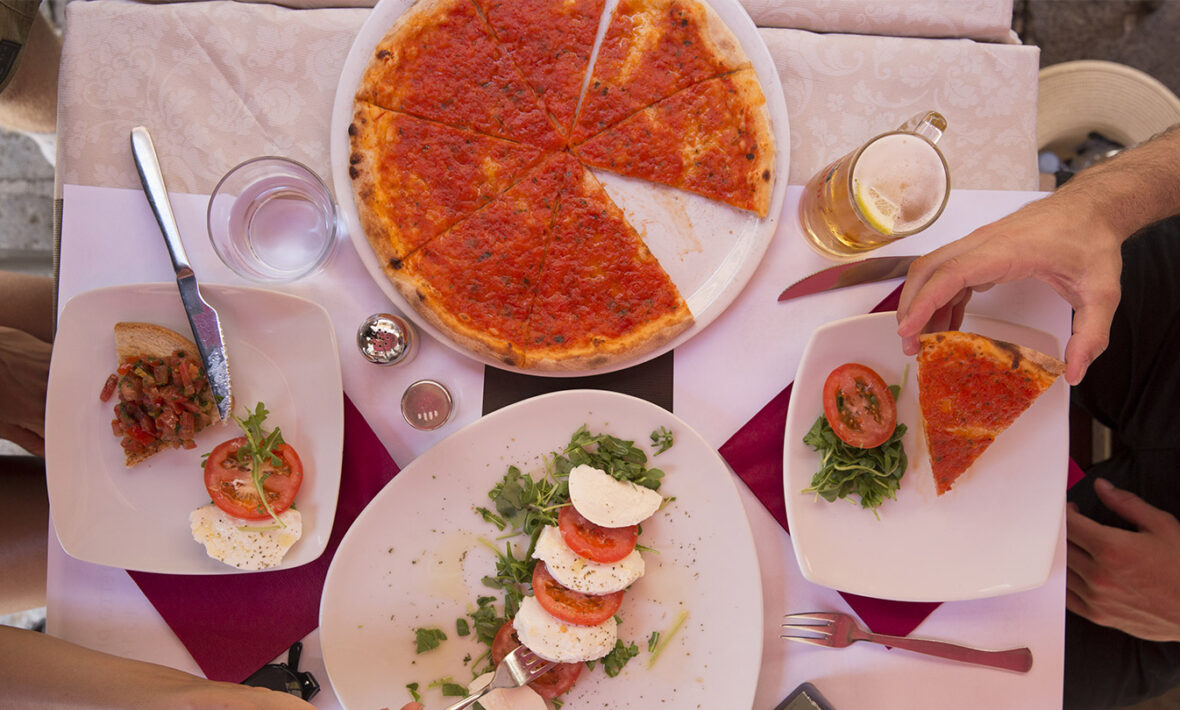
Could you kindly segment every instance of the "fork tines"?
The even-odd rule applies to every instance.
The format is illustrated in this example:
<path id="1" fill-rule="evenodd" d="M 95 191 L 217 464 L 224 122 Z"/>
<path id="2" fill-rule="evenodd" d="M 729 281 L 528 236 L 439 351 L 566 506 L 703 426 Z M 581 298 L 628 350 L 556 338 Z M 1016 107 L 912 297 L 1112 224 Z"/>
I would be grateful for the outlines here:
<path id="1" fill-rule="evenodd" d="M 784 630 L 780 638 L 818 645 L 830 645 L 831 632 L 828 630 L 836 619 L 838 615 L 827 612 L 806 612 L 786 615 L 781 626 Z"/>

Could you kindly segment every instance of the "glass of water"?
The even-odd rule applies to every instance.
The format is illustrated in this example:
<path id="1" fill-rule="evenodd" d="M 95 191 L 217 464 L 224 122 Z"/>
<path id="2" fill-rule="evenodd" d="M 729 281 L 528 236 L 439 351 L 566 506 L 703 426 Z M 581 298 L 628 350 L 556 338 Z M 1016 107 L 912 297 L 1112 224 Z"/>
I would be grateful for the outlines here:
<path id="1" fill-rule="evenodd" d="M 211 196 L 207 213 L 208 229 L 214 250 L 225 264 L 243 278 L 260 283 L 280 283 L 293 281 L 315 272 L 327 262 L 338 241 L 338 213 L 330 192 L 316 173 L 299 162 L 281 157 L 264 156 L 245 161 L 228 172 L 216 186 Z"/>

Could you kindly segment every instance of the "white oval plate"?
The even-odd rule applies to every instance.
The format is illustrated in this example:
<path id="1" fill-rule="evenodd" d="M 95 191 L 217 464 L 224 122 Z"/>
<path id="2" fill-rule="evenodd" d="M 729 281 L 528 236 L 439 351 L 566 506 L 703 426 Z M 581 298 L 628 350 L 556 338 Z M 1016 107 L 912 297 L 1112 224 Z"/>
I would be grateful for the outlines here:
<path id="1" fill-rule="evenodd" d="M 585 671 L 566 698 L 565 708 L 751 707 L 761 662 L 763 616 L 759 570 L 751 533 L 731 472 L 715 450 L 676 416 L 644 400 L 606 391 L 570 390 L 537 397 L 500 409 L 443 440 L 410 463 L 368 505 L 343 538 L 327 575 L 321 603 L 320 630 L 324 662 L 341 705 L 357 710 L 399 706 L 411 699 L 405 685 L 416 681 L 422 688 L 447 675 L 464 685 L 472 678 L 463 656 L 479 657 L 487 647 L 455 634 L 455 620 L 473 609 L 477 596 L 497 594 L 479 582 L 484 575 L 495 574 L 494 555 L 479 539 L 495 540 L 500 533 L 475 512 L 475 507 L 491 505 L 487 494 L 513 464 L 538 479 L 544 456 L 565 446 L 579 426 L 633 440 L 651 454 L 648 435 L 663 425 L 674 432 L 676 445 L 648 462 L 667 472 L 660 493 L 676 498 L 644 524 L 640 542 L 659 552 L 645 553 L 647 573 L 629 588 L 620 611 L 620 639 L 638 644 L 640 651 L 615 678 L 608 678 L 600 667 Z M 653 631 L 666 632 L 682 610 L 689 616 L 652 668 L 646 641 Z M 437 650 L 415 654 L 415 628 L 438 627 L 449 636 Z M 446 705 L 438 690 L 423 690 L 428 708 Z"/>
<path id="2" fill-rule="evenodd" d="M 52 359 L 46 411 L 46 471 L 55 528 L 64 551 L 76 559 L 125 569 L 174 574 L 232 574 L 244 571 L 210 558 L 190 534 L 189 512 L 211 500 L 203 482 L 202 455 L 226 439 L 242 435 L 235 424 L 213 425 L 196 435 L 196 449 L 167 449 L 128 469 L 118 437 L 112 435 L 113 402 L 99 402 L 99 391 L 117 365 L 112 327 L 118 321 L 143 321 L 165 326 L 191 338 L 191 330 L 174 282 L 109 287 L 78 294 L 62 308 Z M 281 428 L 285 440 L 299 452 L 306 474 L 296 502 L 303 518 L 303 535 L 276 569 L 294 568 L 317 559 L 326 547 L 333 524 L 340 482 L 343 433 L 343 389 L 335 334 L 327 313 L 321 306 L 296 296 L 255 288 L 206 284 L 200 290 L 220 316 L 230 368 L 236 415 L 262 401 L 270 412 L 268 425 Z"/>
<path id="3" fill-rule="evenodd" d="M 737 0 L 711 0 L 711 5 L 736 36 L 754 67 L 766 98 L 776 145 L 776 182 L 766 219 L 683 191 L 599 171 L 593 171 L 681 291 L 696 322 L 688 329 L 656 350 L 595 370 L 602 373 L 633 366 L 657 357 L 693 337 L 723 312 L 742 290 L 757 267 L 776 230 L 787 186 L 790 142 L 787 106 L 774 61 L 751 19 Z M 506 367 L 501 361 L 483 357 L 461 346 L 418 314 L 393 287 L 379 264 L 360 226 L 348 171 L 350 150 L 347 130 L 353 116 L 353 98 L 372 51 L 398 17 L 410 7 L 412 0 L 380 0 L 358 33 L 345 62 L 334 100 L 330 140 L 332 181 L 344 223 L 366 269 L 392 302 L 422 329 L 457 351 L 492 366 L 530 374 L 559 377 L 584 375 L 590 371 L 542 372 Z M 607 0 L 606 13 L 611 12 L 616 1 Z"/>
<path id="4" fill-rule="evenodd" d="M 1068 386 L 1056 382 L 994 442 L 944 496 L 936 495 L 918 404 L 916 361 L 902 353 L 896 334 L 896 313 L 890 312 L 852 317 L 817 328 L 802 357 L 789 402 L 784 449 L 785 498 L 792 543 L 804 577 L 819 584 L 864 596 L 909 601 L 956 601 L 995 596 L 1036 588 L 1048 580 L 1065 505 L 1068 452 Z M 839 500 L 831 503 L 804 492 L 818 466 L 819 454 L 801 441 L 822 411 L 822 388 L 829 372 L 845 362 L 859 362 L 876 370 L 887 384 L 902 384 L 897 417 L 909 427 L 902 441 L 910 463 L 895 500 L 886 500 L 878 509 L 879 519 L 855 502 Z M 1055 337 L 1045 332 L 990 318 L 967 315 L 961 329 L 1020 344 L 1057 356 L 1062 351 Z"/>

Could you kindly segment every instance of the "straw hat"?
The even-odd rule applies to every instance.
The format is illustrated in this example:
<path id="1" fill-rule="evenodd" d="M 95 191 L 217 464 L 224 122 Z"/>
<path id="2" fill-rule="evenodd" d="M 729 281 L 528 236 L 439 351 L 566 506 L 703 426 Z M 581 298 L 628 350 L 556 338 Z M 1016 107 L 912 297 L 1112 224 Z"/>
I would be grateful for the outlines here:
<path id="1" fill-rule="evenodd" d="M 1092 130 L 1128 147 L 1138 144 L 1180 122 L 1180 98 L 1160 82 L 1142 71 L 1109 61 L 1084 60 L 1061 63 L 1044 68 L 1039 73 L 1037 136 L 1039 149 L 1048 149 L 1063 157 L 1071 156 Z"/>

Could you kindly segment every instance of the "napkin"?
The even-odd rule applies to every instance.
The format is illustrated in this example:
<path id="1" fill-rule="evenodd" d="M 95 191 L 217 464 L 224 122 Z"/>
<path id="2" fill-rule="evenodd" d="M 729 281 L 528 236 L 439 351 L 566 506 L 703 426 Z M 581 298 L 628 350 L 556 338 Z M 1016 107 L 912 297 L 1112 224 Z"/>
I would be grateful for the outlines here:
<path id="1" fill-rule="evenodd" d="M 718 449 L 721 455 L 784 529 L 789 531 L 783 483 L 783 458 L 786 418 L 793 382 L 772 399 L 726 442 Z M 909 602 L 879 599 L 841 592 L 841 595 L 867 626 L 879 633 L 902 636 L 908 635 L 931 613 L 939 606 L 940 602 Z M 901 284 L 872 309 L 873 313 L 896 310 L 902 286 Z M 1084 476 L 1080 467 L 1070 458 L 1067 482 L 1071 487 Z"/>
<path id="2" fill-rule="evenodd" d="M 270 662 L 317 627 L 321 593 L 328 568 L 344 534 L 364 507 L 400 470 L 354 404 L 344 396 L 344 429 L 341 484 L 332 532 L 323 555 L 311 563 L 294 568 L 269 572 L 219 575 L 170 575 L 130 571 L 130 575 L 191 654 L 207 678 L 237 683 Z"/>
<path id="3" fill-rule="evenodd" d="M 992 42 L 1019 43 L 1011 28 L 1013 0 L 870 0 L 794 0 L 790 3 L 779 0 L 740 0 L 757 26 L 803 29 L 811 31 L 916 37 L 964 38 Z"/>

